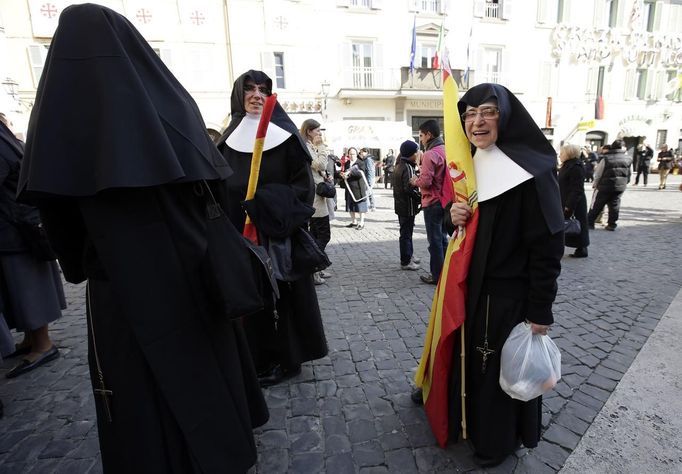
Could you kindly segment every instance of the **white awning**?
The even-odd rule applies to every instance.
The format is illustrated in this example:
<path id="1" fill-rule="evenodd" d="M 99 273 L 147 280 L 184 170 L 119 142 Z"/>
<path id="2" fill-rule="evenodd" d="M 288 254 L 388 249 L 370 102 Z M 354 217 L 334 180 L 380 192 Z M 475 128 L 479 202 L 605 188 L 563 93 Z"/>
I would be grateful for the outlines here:
<path id="1" fill-rule="evenodd" d="M 390 148 L 397 149 L 402 142 L 412 138 L 412 128 L 404 122 L 390 121 L 355 120 L 324 123 L 326 144 L 338 154 L 348 147 L 365 147 L 386 150 Z"/>
<path id="2" fill-rule="evenodd" d="M 623 137 L 643 137 L 647 136 L 647 131 L 649 126 L 646 122 L 642 121 L 628 121 L 620 125 L 620 131 L 619 135 Z"/>

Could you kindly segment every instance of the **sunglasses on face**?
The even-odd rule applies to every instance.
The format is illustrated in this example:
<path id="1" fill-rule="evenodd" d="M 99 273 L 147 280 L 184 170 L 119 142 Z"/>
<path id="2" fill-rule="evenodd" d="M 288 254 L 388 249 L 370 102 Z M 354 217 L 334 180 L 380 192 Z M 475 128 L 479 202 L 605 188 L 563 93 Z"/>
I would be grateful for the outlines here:
<path id="1" fill-rule="evenodd" d="M 267 86 L 263 85 L 249 84 L 245 84 L 244 87 L 244 91 L 247 92 L 252 93 L 257 91 L 263 95 L 267 96 L 271 95 L 271 91 L 270 90 Z"/>

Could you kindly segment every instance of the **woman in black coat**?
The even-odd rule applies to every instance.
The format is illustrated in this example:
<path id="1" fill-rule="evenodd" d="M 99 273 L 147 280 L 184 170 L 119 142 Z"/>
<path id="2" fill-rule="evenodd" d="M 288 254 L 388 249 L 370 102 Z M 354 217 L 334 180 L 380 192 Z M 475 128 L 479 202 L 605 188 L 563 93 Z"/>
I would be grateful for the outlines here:
<path id="1" fill-rule="evenodd" d="M 560 157 L 561 165 L 558 175 L 563 210 L 566 218 L 574 215 L 581 225 L 581 231 L 578 236 L 565 236 L 565 245 L 577 249 L 570 256 L 576 258 L 583 258 L 588 256 L 589 234 L 587 220 L 587 204 L 584 190 L 585 170 L 579 158 L 580 154 L 580 147 L 572 144 L 563 145 L 560 151 Z"/>

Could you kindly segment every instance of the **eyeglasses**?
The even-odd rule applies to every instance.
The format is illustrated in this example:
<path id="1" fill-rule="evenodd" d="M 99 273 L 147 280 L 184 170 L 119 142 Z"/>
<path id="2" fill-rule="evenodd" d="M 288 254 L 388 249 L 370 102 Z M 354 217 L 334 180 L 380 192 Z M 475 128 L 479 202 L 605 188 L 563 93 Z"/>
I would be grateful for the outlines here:
<path id="1" fill-rule="evenodd" d="M 473 109 L 466 112 L 461 115 L 462 120 L 467 123 L 474 122 L 479 114 L 483 120 L 490 120 L 498 117 L 499 113 L 499 109 L 496 107 L 486 107 L 476 110 Z"/>
<path id="2" fill-rule="evenodd" d="M 263 95 L 266 96 L 272 95 L 270 90 L 267 86 L 263 85 L 249 84 L 245 84 L 244 87 L 244 91 L 247 92 L 253 93 L 253 92 L 257 91 Z"/>

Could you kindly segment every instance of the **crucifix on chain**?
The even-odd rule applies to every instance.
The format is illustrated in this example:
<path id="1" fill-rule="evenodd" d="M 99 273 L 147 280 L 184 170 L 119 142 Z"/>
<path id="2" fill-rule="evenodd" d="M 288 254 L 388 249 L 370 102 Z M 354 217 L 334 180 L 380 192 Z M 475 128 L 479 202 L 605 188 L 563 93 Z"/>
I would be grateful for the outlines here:
<path id="1" fill-rule="evenodd" d="M 112 416 L 110 403 L 111 403 L 110 397 L 113 397 L 113 392 L 105 387 L 103 378 L 100 376 L 99 384 L 99 388 L 95 388 L 94 391 L 95 394 L 102 397 L 103 403 L 106 413 L 108 422 L 112 422 Z"/>
<path id="2" fill-rule="evenodd" d="M 482 363 L 481 370 L 484 375 L 486 373 L 487 365 L 487 359 L 489 355 L 495 353 L 495 350 L 489 348 L 488 343 L 487 336 L 484 340 L 483 346 L 476 347 L 476 350 L 482 354 Z"/>

